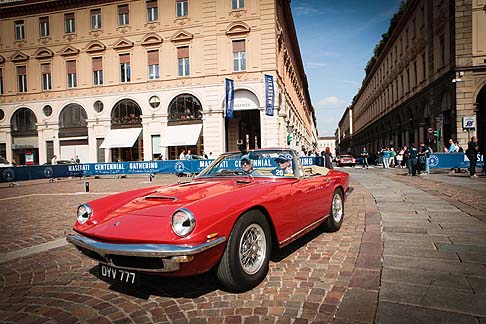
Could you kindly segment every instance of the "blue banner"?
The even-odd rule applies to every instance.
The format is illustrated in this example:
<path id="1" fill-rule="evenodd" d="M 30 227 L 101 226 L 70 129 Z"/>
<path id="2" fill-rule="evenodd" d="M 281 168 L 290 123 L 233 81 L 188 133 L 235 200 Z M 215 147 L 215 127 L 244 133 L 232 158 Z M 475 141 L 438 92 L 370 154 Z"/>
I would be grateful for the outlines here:
<path id="1" fill-rule="evenodd" d="M 447 169 L 458 168 L 469 168 L 470 163 L 468 157 L 463 153 L 434 153 L 430 155 L 429 162 L 429 168 L 443 168 Z M 478 153 L 477 160 L 477 166 L 478 168 L 482 167 L 482 156 Z"/>
<path id="2" fill-rule="evenodd" d="M 265 94 L 266 98 L 265 109 L 265 114 L 269 116 L 273 116 L 274 114 L 274 89 L 273 76 L 271 75 L 266 75 L 266 73 L 264 77 L 265 79 Z"/>
<path id="3" fill-rule="evenodd" d="M 77 177 L 102 175 L 141 174 L 195 174 L 200 172 L 214 160 L 166 160 L 164 161 L 147 161 L 125 162 L 101 163 L 94 163 L 59 165 L 26 166 L 10 167 L 4 167 L 0 168 L 0 182 L 9 182 L 40 179 L 46 179 L 68 177 Z M 429 164 L 430 168 L 441 168 L 445 169 L 458 168 L 469 168 L 469 159 L 462 153 L 435 153 L 430 155 Z M 324 162 L 322 157 L 301 157 L 300 162 L 302 166 L 318 165 L 323 166 Z M 261 159 L 259 163 L 274 166 L 275 164 L 274 159 Z M 480 168 L 483 161 L 478 154 L 478 160 L 477 167 Z"/>
<path id="4" fill-rule="evenodd" d="M 231 79 L 225 78 L 225 93 L 226 95 L 225 100 L 226 118 L 232 119 L 233 118 L 234 106 L 234 81 Z"/>

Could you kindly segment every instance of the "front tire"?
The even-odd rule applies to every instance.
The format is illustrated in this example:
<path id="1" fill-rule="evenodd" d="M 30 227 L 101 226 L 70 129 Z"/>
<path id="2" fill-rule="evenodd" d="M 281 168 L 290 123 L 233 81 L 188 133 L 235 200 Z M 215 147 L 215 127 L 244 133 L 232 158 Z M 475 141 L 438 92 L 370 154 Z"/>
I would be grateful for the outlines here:
<path id="1" fill-rule="evenodd" d="M 344 203 L 343 194 L 342 190 L 338 188 L 334 191 L 330 210 L 329 215 L 324 225 L 325 230 L 329 232 L 335 232 L 339 230 L 342 224 L 344 217 Z"/>
<path id="2" fill-rule="evenodd" d="M 258 285 L 265 277 L 267 273 L 271 250 L 271 234 L 270 227 L 264 215 L 260 211 L 252 210 L 242 215 L 235 224 L 229 238 L 227 245 L 217 269 L 217 277 L 221 284 L 229 290 L 235 292 L 239 292 L 246 291 Z"/>

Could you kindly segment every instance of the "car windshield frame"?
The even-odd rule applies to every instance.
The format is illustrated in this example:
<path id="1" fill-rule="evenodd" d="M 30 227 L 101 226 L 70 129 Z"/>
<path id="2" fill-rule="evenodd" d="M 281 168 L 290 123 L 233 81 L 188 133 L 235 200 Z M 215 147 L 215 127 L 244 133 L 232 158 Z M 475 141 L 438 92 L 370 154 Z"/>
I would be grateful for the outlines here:
<path id="1" fill-rule="evenodd" d="M 196 179 L 210 179 L 228 177 L 251 178 L 258 177 L 284 179 L 294 179 L 300 177 L 301 171 L 301 166 L 300 161 L 296 156 L 295 151 L 288 149 L 256 149 L 245 152 L 233 152 L 223 153 L 208 166 L 197 175 Z M 287 154 L 287 158 L 291 157 L 290 164 L 292 171 L 291 173 L 279 168 L 279 163 L 275 160 L 280 156 L 284 155 Z M 249 172 L 245 172 L 242 168 L 242 157 L 249 158 L 253 165 L 253 170 Z"/>

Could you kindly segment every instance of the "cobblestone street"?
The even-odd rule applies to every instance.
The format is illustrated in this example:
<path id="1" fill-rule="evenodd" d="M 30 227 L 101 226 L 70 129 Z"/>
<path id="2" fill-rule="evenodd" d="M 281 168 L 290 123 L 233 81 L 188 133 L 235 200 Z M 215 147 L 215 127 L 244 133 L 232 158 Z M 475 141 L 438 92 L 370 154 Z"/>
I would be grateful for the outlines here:
<path id="1" fill-rule="evenodd" d="M 320 230 L 314 231 L 282 250 L 274 251 L 267 278 L 257 288 L 242 294 L 227 293 L 219 288 L 212 272 L 192 278 L 164 278 L 145 276 L 140 288 L 114 287 L 98 278 L 98 264 L 83 256 L 64 240 L 74 221 L 75 208 L 82 202 L 120 191 L 178 181 L 176 176 L 157 176 L 152 183 L 145 177 L 89 179 L 91 192 L 84 193 L 84 180 L 74 179 L 55 182 L 39 181 L 21 183 L 18 187 L 8 188 L 7 184 L 0 184 L 1 215 L 3 224 L 0 239 L 0 323 L 153 323 L 384 323 L 443 323 L 448 317 L 450 323 L 486 323 L 486 269 L 485 180 L 437 174 L 424 178 L 403 176 L 403 170 L 396 170 L 345 168 L 351 175 L 351 184 L 354 188 L 345 205 L 346 214 L 343 226 L 338 233 L 326 233 Z"/>

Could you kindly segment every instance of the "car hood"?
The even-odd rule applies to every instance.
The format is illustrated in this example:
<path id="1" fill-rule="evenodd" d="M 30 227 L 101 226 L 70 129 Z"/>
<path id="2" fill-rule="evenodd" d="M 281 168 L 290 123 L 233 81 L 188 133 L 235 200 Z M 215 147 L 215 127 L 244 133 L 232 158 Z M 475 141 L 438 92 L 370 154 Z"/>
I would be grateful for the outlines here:
<path id="1" fill-rule="evenodd" d="M 82 225 L 76 223 L 75 230 L 84 234 L 108 240 L 137 241 L 153 241 L 166 242 L 175 238 L 170 229 L 171 217 L 178 208 L 183 207 L 195 212 L 201 217 L 212 215 L 218 211 L 214 209 L 214 202 L 221 206 L 220 211 L 224 212 L 225 208 L 233 208 L 239 203 L 243 204 L 249 200 L 234 198 L 244 196 L 241 191 L 250 192 L 254 195 L 258 195 L 274 187 L 273 181 L 241 178 L 241 180 L 225 180 L 195 181 L 188 183 L 171 185 L 133 195 L 121 203 L 114 198 L 109 196 L 98 200 L 92 204 L 93 214 L 89 221 Z M 109 210 L 99 211 L 97 207 L 107 206 L 111 205 Z M 213 213 L 206 213 L 210 208 Z M 231 207 L 227 201 L 232 201 Z"/>
<path id="2" fill-rule="evenodd" d="M 110 213 L 112 216 L 125 215 L 129 214 L 158 217 L 170 217 L 177 208 L 182 207 L 187 207 L 194 203 L 230 192 L 246 189 L 255 186 L 258 181 L 227 181 L 194 181 L 189 183 L 177 184 L 160 188 L 146 195 L 135 197 L 130 201 L 114 210 Z"/>

